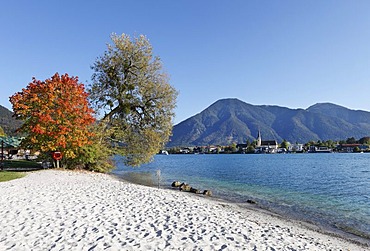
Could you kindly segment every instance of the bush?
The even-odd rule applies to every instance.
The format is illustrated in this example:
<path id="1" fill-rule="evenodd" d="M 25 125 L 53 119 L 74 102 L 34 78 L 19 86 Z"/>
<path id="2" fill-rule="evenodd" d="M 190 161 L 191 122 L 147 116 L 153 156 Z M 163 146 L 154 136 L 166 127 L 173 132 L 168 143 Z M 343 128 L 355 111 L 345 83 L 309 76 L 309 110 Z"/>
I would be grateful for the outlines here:
<path id="1" fill-rule="evenodd" d="M 82 169 L 99 172 L 105 173 L 110 171 L 115 168 L 115 164 L 112 158 L 112 152 L 107 145 L 97 142 L 93 142 L 93 144 L 85 146 L 79 149 L 78 153 L 76 158 L 72 159 L 64 160 L 62 164 L 68 169 Z"/>

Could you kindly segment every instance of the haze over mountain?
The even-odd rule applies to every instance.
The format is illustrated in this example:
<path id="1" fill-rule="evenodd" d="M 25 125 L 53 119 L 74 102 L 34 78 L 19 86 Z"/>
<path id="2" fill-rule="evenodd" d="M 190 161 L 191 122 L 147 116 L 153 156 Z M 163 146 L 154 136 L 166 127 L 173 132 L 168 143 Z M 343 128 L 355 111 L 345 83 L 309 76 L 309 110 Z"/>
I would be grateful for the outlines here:
<path id="1" fill-rule="evenodd" d="M 292 109 L 284 107 L 263 105 L 252 105 L 236 99 L 223 99 L 217 101 L 213 104 L 201 112 L 174 126 L 173 131 L 173 135 L 167 146 L 226 145 L 233 143 L 244 143 L 248 140 L 253 141 L 257 136 L 258 130 L 261 130 L 262 140 L 277 140 L 279 143 L 285 139 L 291 142 L 305 143 L 311 140 L 340 140 L 354 137 L 357 139 L 370 135 L 370 112 L 353 110 L 337 105 L 329 103 L 318 103 L 306 109 Z"/>

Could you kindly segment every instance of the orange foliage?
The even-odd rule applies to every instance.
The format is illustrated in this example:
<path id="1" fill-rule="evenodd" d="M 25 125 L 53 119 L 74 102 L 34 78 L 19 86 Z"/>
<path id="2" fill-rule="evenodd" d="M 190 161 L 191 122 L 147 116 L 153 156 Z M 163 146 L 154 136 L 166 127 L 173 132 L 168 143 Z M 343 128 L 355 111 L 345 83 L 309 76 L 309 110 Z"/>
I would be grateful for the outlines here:
<path id="1" fill-rule="evenodd" d="M 93 134 L 87 129 L 95 120 L 93 116 L 93 111 L 89 106 L 87 99 L 88 95 L 85 91 L 83 84 L 78 83 L 78 77 L 70 77 L 66 74 L 61 76 L 57 73 L 49 79 L 42 81 L 34 79 L 26 88 L 10 97 L 10 98 L 16 118 L 24 121 L 23 125 L 19 130 L 27 135 L 26 140 L 33 148 L 37 148 L 43 151 L 60 151 L 70 153 L 65 156 L 75 157 L 75 151 L 79 148 L 90 143 L 89 140 Z"/>

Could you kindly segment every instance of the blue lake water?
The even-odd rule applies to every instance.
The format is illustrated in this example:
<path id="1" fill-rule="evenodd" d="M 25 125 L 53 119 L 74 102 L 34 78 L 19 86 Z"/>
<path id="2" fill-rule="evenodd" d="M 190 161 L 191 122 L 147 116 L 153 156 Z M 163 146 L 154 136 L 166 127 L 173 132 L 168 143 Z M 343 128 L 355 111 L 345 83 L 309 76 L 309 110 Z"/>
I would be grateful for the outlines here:
<path id="1" fill-rule="evenodd" d="M 178 180 L 201 190 L 212 190 L 214 196 L 236 202 L 245 202 L 249 199 L 257 201 L 259 207 L 266 209 L 279 214 L 310 222 L 360 236 L 370 240 L 370 154 L 280 154 L 246 155 L 233 154 L 225 155 L 157 155 L 153 162 L 137 168 L 126 167 L 118 160 L 117 168 L 113 173 L 128 180 L 147 185 L 156 185 L 158 181 L 156 174 L 159 169 L 161 173 L 161 187 L 169 187 L 173 181 Z"/>

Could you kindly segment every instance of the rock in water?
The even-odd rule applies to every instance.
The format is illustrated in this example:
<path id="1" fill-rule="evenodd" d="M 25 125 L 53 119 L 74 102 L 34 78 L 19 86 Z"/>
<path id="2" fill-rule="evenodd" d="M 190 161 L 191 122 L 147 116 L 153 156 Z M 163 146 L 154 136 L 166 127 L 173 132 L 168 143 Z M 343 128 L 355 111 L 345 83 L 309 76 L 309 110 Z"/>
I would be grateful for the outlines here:
<path id="1" fill-rule="evenodd" d="M 192 187 L 191 187 L 190 192 L 192 193 L 196 193 L 197 194 L 201 192 L 197 189 Z"/>
<path id="2" fill-rule="evenodd" d="M 212 196 L 212 194 L 211 190 L 204 190 L 203 193 L 203 195 L 210 196 Z"/>
<path id="3" fill-rule="evenodd" d="M 191 190 L 191 186 L 187 184 L 183 183 L 180 185 L 180 191 L 184 191 L 189 192 Z"/>
<path id="4" fill-rule="evenodd" d="M 180 187 L 181 183 L 178 181 L 174 181 L 171 186 L 174 187 Z"/>

